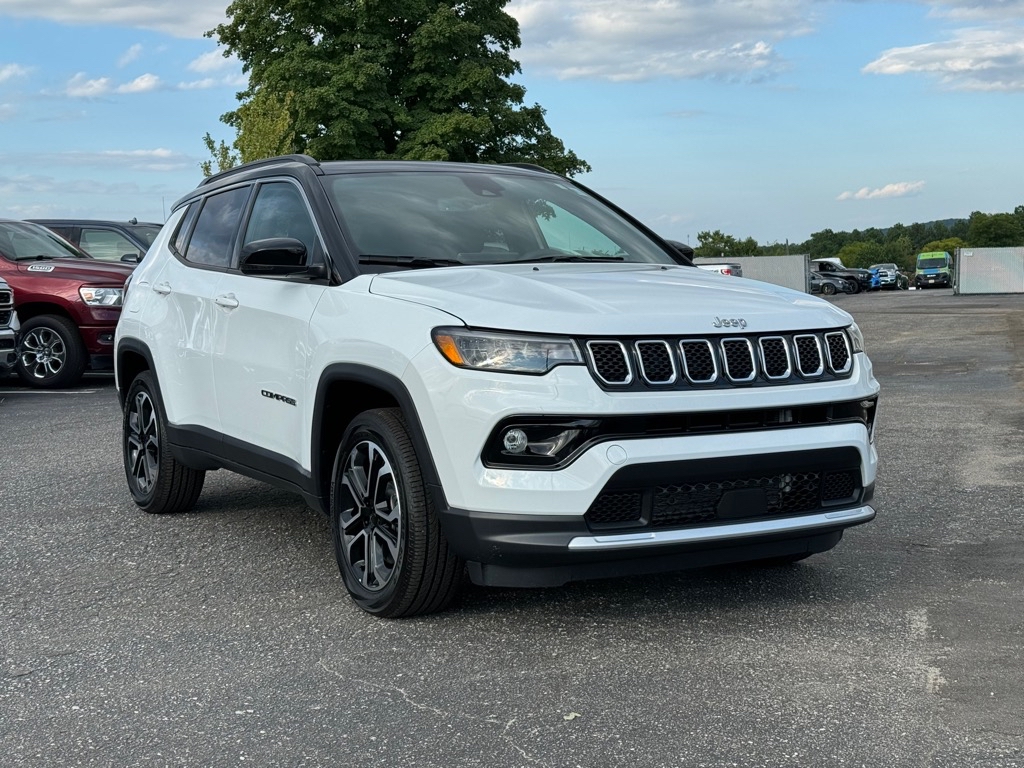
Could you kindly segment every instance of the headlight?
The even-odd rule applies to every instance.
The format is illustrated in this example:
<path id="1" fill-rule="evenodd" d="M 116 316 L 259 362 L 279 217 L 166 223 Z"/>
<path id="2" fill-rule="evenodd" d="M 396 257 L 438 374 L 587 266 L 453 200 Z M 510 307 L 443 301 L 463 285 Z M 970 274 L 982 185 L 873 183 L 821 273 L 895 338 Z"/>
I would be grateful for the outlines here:
<path id="1" fill-rule="evenodd" d="M 449 362 L 459 367 L 481 370 L 489 370 L 531 374 L 543 374 L 560 364 L 583 364 L 583 359 L 573 339 L 563 338 L 508 334 L 459 328 L 443 327 L 432 330 L 432 336 L 436 347 Z"/>
<path id="2" fill-rule="evenodd" d="M 853 323 L 846 329 L 850 337 L 853 353 L 864 353 L 864 336 L 856 323 Z"/>
<path id="3" fill-rule="evenodd" d="M 91 306 L 95 306 L 118 307 L 122 306 L 124 289 L 122 288 L 100 287 L 90 287 L 86 286 L 79 289 L 79 294 L 86 305 Z"/>

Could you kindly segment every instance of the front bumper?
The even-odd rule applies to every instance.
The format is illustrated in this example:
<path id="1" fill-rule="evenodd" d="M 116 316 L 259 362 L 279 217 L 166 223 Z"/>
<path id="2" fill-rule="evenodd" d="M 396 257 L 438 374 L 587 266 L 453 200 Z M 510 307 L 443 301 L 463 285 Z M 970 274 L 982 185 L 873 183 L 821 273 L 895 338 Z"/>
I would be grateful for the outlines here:
<path id="1" fill-rule="evenodd" d="M 469 575 L 476 584 L 499 587 L 536 587 L 559 586 L 572 581 L 673 571 L 827 551 L 839 543 L 844 529 L 870 521 L 876 516 L 873 508 L 865 503 L 851 508 L 792 517 L 713 524 L 682 529 L 652 532 L 595 535 L 579 517 L 546 517 L 480 513 L 454 509 L 445 510 L 441 516 L 445 533 L 454 550 L 467 560 Z M 873 488 L 864 494 L 869 499 Z"/>

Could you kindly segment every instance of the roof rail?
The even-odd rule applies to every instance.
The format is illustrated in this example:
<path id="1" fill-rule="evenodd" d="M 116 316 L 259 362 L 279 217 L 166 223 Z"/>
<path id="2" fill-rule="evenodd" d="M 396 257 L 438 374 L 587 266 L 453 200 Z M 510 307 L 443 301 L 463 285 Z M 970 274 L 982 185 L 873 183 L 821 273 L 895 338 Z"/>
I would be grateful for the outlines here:
<path id="1" fill-rule="evenodd" d="M 310 156 L 303 154 L 290 154 L 252 161 L 239 165 L 212 175 L 204 179 L 199 186 L 204 186 L 237 173 L 258 167 L 294 162 L 301 163 L 313 167 L 319 167 L 319 161 Z"/>
<path id="2" fill-rule="evenodd" d="M 543 172 L 548 174 L 559 175 L 554 172 L 538 164 L 521 162 L 511 162 L 509 163 L 502 163 L 501 165 Z"/>

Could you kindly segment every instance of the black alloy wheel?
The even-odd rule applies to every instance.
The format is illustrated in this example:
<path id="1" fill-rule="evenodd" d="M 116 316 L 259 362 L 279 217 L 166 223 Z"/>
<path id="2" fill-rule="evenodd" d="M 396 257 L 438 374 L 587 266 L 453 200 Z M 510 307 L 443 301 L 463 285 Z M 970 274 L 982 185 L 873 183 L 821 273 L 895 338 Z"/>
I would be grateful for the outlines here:
<path id="1" fill-rule="evenodd" d="M 437 612 L 449 606 L 457 596 L 462 582 L 463 563 L 448 546 L 422 476 L 419 461 L 399 408 L 369 410 L 356 417 L 347 429 L 337 453 L 331 487 L 330 513 L 336 558 L 344 583 L 354 601 L 365 611 L 383 617 L 402 617 Z"/>
<path id="2" fill-rule="evenodd" d="M 167 424 L 152 373 L 145 371 L 137 376 L 130 386 L 124 406 L 122 430 L 123 434 L 123 462 L 129 489 L 136 504 L 144 511 L 155 514 L 182 512 L 194 508 L 204 484 L 205 472 L 187 467 L 175 460 L 166 442 Z"/>

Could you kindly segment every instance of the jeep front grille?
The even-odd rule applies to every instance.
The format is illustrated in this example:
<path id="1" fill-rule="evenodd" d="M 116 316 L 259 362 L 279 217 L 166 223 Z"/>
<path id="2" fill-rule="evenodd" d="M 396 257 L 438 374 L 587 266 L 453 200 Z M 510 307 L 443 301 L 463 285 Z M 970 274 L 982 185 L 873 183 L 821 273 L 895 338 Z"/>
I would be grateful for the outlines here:
<path id="1" fill-rule="evenodd" d="M 640 389 L 652 387 L 672 389 L 789 384 L 849 377 L 852 372 L 853 359 L 848 338 L 843 330 L 810 333 L 731 336 L 727 337 L 642 339 L 585 339 L 582 345 L 587 351 L 587 362 L 593 376 L 603 388 L 610 390 Z"/>

